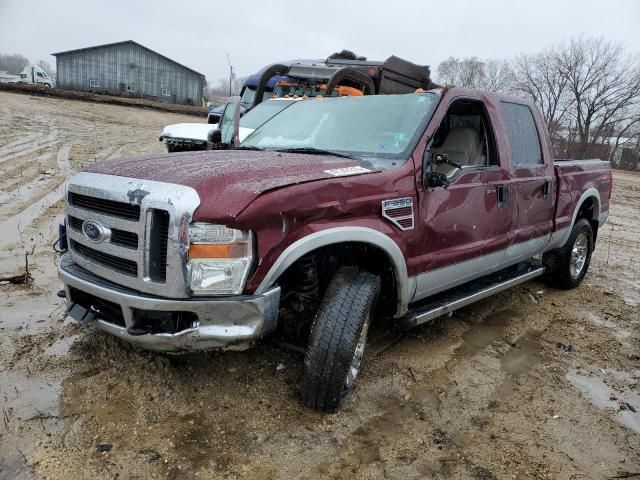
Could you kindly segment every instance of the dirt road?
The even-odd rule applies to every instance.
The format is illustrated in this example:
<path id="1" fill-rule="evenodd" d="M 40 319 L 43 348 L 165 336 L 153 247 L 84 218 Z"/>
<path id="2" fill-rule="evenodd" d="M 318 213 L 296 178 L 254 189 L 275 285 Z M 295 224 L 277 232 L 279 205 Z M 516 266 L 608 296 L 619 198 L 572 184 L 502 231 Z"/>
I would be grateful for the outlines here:
<path id="1" fill-rule="evenodd" d="M 0 478 L 98 479 L 189 478 L 326 478 L 599 479 L 640 477 L 640 175 L 615 171 L 615 191 L 609 224 L 602 228 L 590 272 L 581 288 L 564 293 L 534 281 L 463 310 L 432 325 L 400 335 L 379 326 L 356 392 L 337 415 L 321 415 L 301 408 L 296 387 L 301 371 L 301 355 L 266 342 L 249 351 L 168 356 L 139 351 L 92 328 L 82 328 L 63 318 L 55 271 L 56 255 L 51 252 L 61 211 L 60 196 L 63 179 L 82 165 L 120 155 L 163 151 L 156 137 L 164 124 L 190 119 L 162 113 L 0 93 L 0 247 L 0 277 L 20 271 L 25 251 L 35 250 L 28 260 L 34 280 L 32 287 L 0 285 L 0 393 L 3 420 L 0 426 Z"/>

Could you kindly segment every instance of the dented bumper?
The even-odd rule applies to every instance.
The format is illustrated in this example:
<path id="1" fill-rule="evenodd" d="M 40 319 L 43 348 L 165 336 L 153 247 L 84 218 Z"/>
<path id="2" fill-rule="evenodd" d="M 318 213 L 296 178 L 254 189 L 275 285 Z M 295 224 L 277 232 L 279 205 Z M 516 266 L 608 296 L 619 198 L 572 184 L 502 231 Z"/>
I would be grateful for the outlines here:
<path id="1" fill-rule="evenodd" d="M 81 323 L 95 322 L 98 327 L 133 344 L 149 350 L 172 352 L 217 349 L 246 349 L 256 340 L 266 335 L 275 329 L 277 322 L 280 288 L 273 288 L 261 295 L 250 295 L 189 299 L 169 299 L 140 293 L 105 280 L 83 269 L 73 262 L 68 255 L 63 255 L 58 271 L 66 293 L 68 314 Z"/>

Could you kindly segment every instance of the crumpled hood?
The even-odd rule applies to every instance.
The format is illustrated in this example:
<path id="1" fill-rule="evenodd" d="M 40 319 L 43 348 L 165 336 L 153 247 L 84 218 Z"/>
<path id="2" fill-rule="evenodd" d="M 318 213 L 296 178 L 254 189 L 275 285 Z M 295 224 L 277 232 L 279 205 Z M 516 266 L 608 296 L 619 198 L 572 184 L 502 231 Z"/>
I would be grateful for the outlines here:
<path id="1" fill-rule="evenodd" d="M 94 165 L 85 170 L 89 172 L 185 185 L 194 188 L 200 196 L 201 203 L 194 216 L 194 220 L 203 221 L 228 221 L 233 219 L 256 198 L 264 192 L 300 183 L 343 176 L 366 174 L 374 172 L 357 160 L 323 155 L 299 154 L 261 151 L 221 150 L 216 151 L 193 152 L 120 159 Z"/>

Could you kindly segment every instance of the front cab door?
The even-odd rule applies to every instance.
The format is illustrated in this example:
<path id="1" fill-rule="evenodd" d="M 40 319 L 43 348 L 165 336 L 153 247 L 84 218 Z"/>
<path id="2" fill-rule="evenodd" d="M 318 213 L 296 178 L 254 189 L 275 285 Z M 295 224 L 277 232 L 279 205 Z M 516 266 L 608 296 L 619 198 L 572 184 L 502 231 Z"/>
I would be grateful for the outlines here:
<path id="1" fill-rule="evenodd" d="M 496 111 L 490 99 L 479 97 L 454 98 L 442 103 L 434 115 L 434 124 L 439 125 L 431 136 L 425 154 L 424 168 L 446 176 L 448 185 L 431 187 L 421 182 L 419 192 L 419 208 L 422 225 L 421 252 L 416 260 L 422 273 L 417 278 L 415 301 L 494 271 L 503 262 L 506 249 L 509 243 L 513 213 L 509 170 L 497 153 L 502 150 L 503 139 L 496 138 L 491 120 Z M 436 156 L 445 156 L 451 163 L 433 164 Z M 457 163 L 461 168 L 452 165 Z"/>

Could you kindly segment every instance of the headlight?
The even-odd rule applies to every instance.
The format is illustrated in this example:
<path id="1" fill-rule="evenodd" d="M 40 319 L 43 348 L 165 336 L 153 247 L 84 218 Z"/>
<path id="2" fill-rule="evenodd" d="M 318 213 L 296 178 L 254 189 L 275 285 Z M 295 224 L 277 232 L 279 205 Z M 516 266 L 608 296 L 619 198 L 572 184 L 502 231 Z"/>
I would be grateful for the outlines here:
<path id="1" fill-rule="evenodd" d="M 189 258 L 189 264 L 191 272 L 191 289 L 194 295 L 226 295 L 241 294 L 248 275 L 252 259 L 252 235 L 250 231 L 244 231 L 227 228 L 226 226 L 203 223 L 191 223 L 189 233 L 190 237 Z"/>

